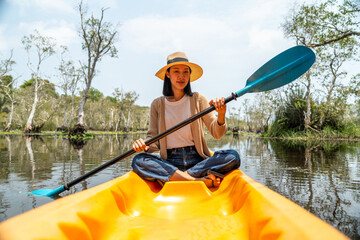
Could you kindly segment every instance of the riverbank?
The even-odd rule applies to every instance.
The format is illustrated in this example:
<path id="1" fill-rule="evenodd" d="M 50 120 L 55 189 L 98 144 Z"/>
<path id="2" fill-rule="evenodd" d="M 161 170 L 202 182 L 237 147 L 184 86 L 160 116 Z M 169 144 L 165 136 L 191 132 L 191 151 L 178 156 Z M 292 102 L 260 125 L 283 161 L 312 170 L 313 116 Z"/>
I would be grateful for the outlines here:
<path id="1" fill-rule="evenodd" d="M 360 129 L 357 130 L 347 135 L 341 132 L 331 131 L 333 132 L 326 131 L 318 133 L 314 132 L 286 132 L 278 136 L 272 136 L 266 133 L 257 133 L 242 131 L 235 133 L 231 131 L 227 131 L 226 135 L 251 136 L 264 138 L 269 139 L 289 140 L 310 141 L 360 141 Z M 137 134 L 144 134 L 148 131 L 134 131 L 126 132 L 118 131 L 120 132 L 110 131 L 102 131 L 90 130 L 86 132 L 85 137 L 89 137 L 99 135 L 114 135 Z M 59 137 L 69 137 L 68 132 L 50 131 L 43 131 L 39 133 L 31 133 L 25 135 L 53 135 Z M 0 131 L 0 135 L 21 135 L 24 133 L 20 130 L 15 129 L 8 132 Z"/>
<path id="2" fill-rule="evenodd" d="M 347 126 L 340 130 L 338 130 L 327 127 L 321 130 L 315 130 L 315 129 L 304 131 L 289 130 L 287 131 L 278 131 L 275 129 L 269 128 L 271 129 L 260 136 L 275 139 L 280 139 L 303 140 L 321 140 L 328 141 L 339 140 L 356 141 L 360 141 L 360 126 L 353 124 L 349 125 L 345 125 Z"/>
<path id="3" fill-rule="evenodd" d="M 128 132 L 124 132 L 104 131 L 94 131 L 90 130 L 92 131 L 87 131 L 86 134 L 93 135 L 107 135 L 126 134 L 133 134 L 146 133 L 146 131 L 141 131 L 131 132 L 133 131 Z M 38 133 L 34 133 L 26 134 L 27 135 L 46 135 L 65 136 L 69 134 L 67 132 L 53 131 L 43 131 Z M 0 130 L 0 135 L 21 135 L 24 133 L 20 130 L 10 130 L 9 132 L 1 131 Z"/>

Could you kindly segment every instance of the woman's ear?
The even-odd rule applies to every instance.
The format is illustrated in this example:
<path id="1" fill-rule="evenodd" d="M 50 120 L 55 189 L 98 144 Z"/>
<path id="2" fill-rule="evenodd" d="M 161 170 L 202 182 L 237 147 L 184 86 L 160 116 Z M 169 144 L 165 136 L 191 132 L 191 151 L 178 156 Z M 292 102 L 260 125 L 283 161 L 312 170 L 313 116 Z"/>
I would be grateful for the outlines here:
<path id="1" fill-rule="evenodd" d="M 165 73 L 168 78 L 170 79 L 170 76 L 169 71 L 168 69 Z"/>

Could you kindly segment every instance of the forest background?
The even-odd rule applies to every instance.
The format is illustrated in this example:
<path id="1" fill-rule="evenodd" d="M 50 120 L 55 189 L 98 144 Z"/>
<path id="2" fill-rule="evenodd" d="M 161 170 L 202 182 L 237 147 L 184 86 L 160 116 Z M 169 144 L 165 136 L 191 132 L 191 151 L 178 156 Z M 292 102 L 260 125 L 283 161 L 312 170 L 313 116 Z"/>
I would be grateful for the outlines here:
<path id="1" fill-rule="evenodd" d="M 21 40 L 22 46 L 26 51 L 28 60 L 25 67 L 29 69 L 30 76 L 17 75 L 13 70 L 18 62 L 14 53 L 17 49 L 0 52 L 0 128 L 5 132 L 21 132 L 28 133 L 44 131 L 72 131 L 76 134 L 81 134 L 88 130 L 121 132 L 146 131 L 149 121 L 149 107 L 136 104 L 139 97 L 138 91 L 128 91 L 120 86 L 114 88 L 110 96 L 106 96 L 92 85 L 97 79 L 99 72 L 99 63 L 104 59 L 113 59 L 120 55 L 116 46 L 119 39 L 118 25 L 106 20 L 107 8 L 97 9 L 89 9 L 85 2 L 78 2 L 75 8 L 78 14 L 78 33 L 85 58 L 80 61 L 76 59 L 69 48 L 63 45 L 59 46 L 56 39 L 45 35 L 34 29 L 31 34 L 24 35 Z M 317 57 L 316 63 L 309 72 L 293 83 L 283 88 L 269 92 L 258 93 L 255 99 L 238 99 L 242 102 L 235 107 L 228 105 L 227 119 L 229 130 L 237 132 L 242 131 L 261 133 L 265 136 L 276 137 L 306 137 L 310 136 L 360 138 L 360 72 L 358 68 L 349 73 L 346 67 L 348 63 L 357 64 L 359 60 L 360 16 L 360 0 L 335 1 L 329 0 L 317 2 L 294 4 L 283 19 L 280 27 L 284 36 L 296 45 L 304 45 L 313 49 Z M 52 66 L 54 74 L 49 76 L 42 73 L 50 58 L 58 58 L 57 63 Z"/>

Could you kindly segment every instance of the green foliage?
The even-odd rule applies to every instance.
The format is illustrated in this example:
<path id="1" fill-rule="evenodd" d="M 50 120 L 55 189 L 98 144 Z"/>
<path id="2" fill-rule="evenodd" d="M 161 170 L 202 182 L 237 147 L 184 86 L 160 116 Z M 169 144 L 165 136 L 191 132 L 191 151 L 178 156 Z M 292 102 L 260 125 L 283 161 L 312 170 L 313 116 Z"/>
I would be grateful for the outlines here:
<path id="1" fill-rule="evenodd" d="M 300 130 L 300 131 L 304 129 L 304 113 L 306 109 L 306 100 L 305 95 L 303 89 L 299 88 L 292 92 L 288 95 L 284 105 L 278 109 L 278 110 L 276 114 L 276 121 L 278 121 L 281 126 L 285 127 L 286 126 L 288 130 L 289 129 L 295 129 Z"/>
<path id="2" fill-rule="evenodd" d="M 29 79 L 31 80 L 24 81 L 24 82 L 21 86 L 20 84 L 20 88 L 25 88 L 23 89 L 27 88 L 35 86 L 34 85 L 34 78 Z"/>
<path id="3" fill-rule="evenodd" d="M 269 130 L 263 135 L 269 137 L 314 137 L 314 131 L 305 131 L 304 114 L 306 110 L 306 100 L 304 91 L 298 86 L 288 91 L 283 103 L 277 110 L 274 121 L 271 125 Z M 311 100 L 311 110 L 312 114 L 311 119 L 311 126 L 321 132 L 320 137 L 330 138 L 331 136 L 344 137 L 342 136 L 352 137 L 358 137 L 356 124 L 351 121 L 345 121 L 345 114 L 346 106 L 341 105 L 340 102 L 335 101 L 331 101 L 329 106 L 322 102 L 318 103 Z M 322 117 L 326 114 L 326 118 Z M 316 132 L 315 135 L 320 136 Z"/>
<path id="4" fill-rule="evenodd" d="M 90 97 L 96 96 L 89 101 L 85 108 L 87 112 L 86 124 L 89 129 L 107 131 L 116 129 L 117 133 L 129 131 L 146 131 L 148 127 L 149 117 L 149 107 L 143 107 L 135 105 L 135 101 L 138 96 L 136 92 L 132 91 L 128 92 L 122 90 L 122 98 L 118 94 L 118 98 L 112 97 L 104 97 L 100 90 L 91 91 Z M 46 82 L 49 86 L 43 88 L 43 91 L 34 120 L 34 125 L 39 125 L 45 123 L 42 130 L 47 131 L 53 131 L 62 126 L 65 108 L 65 102 L 71 103 L 71 96 L 54 94 L 55 90 L 52 83 Z M 33 90 L 33 79 L 27 81 L 15 91 L 16 104 L 12 127 L 21 129 L 25 124 L 29 113 L 31 109 Z M 75 115 L 80 101 L 80 96 L 75 96 L 72 122 L 70 126 L 74 125 L 76 121 Z M 9 114 L 4 110 L 2 114 L 0 128 L 5 126 Z M 67 108 L 68 120 L 71 108 Z"/>
<path id="5" fill-rule="evenodd" d="M 16 62 L 12 60 L 13 54 L 13 50 L 11 50 L 10 57 L 9 57 L 6 59 L 0 59 L 0 85 L 5 85 L 2 82 L 4 76 L 5 76 L 11 72 L 12 68 L 12 67 L 15 63 Z M 0 57 L 2 57 L 1 54 Z"/>
<path id="6" fill-rule="evenodd" d="M 299 131 L 303 131 L 305 127 L 304 122 L 304 113 L 306 110 L 306 99 L 305 94 L 303 89 L 299 87 L 295 87 L 290 89 L 287 94 L 285 99 L 284 99 L 282 104 L 277 108 L 275 115 L 275 119 L 273 123 L 266 134 L 266 136 L 271 136 L 273 137 L 281 135 L 284 132 Z"/>
<path id="7" fill-rule="evenodd" d="M 295 129 L 286 130 L 281 124 L 272 124 L 268 132 L 263 134 L 264 137 L 278 137 L 286 139 L 309 139 L 307 140 L 316 139 L 356 139 L 360 138 L 360 125 L 352 123 L 345 123 L 342 128 L 335 129 L 330 126 L 325 126 L 319 133 L 314 131 L 309 130 L 303 131 L 298 131 Z"/>
<path id="8" fill-rule="evenodd" d="M 348 136 L 357 137 L 357 125 L 360 115 L 356 107 L 349 103 L 349 98 L 355 96 L 352 100 L 356 103 L 360 102 L 358 93 L 360 88 L 356 76 L 352 81 L 344 83 L 348 72 L 342 67 L 345 62 L 352 60 L 359 60 L 358 53 L 359 47 L 360 23 L 358 19 L 360 8 L 360 1 L 354 0 L 348 0 L 340 1 L 328 0 L 323 2 L 305 3 L 299 5 L 295 4 L 293 9 L 282 26 L 286 36 L 295 40 L 297 44 L 311 47 L 315 51 L 317 58 L 316 62 L 312 68 L 301 81 L 305 87 L 304 91 L 299 88 L 294 92 L 290 92 L 276 112 L 276 119 L 266 134 L 270 136 L 303 137 L 311 138 L 315 136 L 327 138 Z"/>
<path id="9" fill-rule="evenodd" d="M 39 84 L 43 85 L 42 90 L 41 88 L 42 93 L 48 96 L 50 96 L 54 98 L 58 98 L 59 96 L 55 88 L 55 84 L 50 82 L 49 80 L 43 79 L 38 79 L 38 84 Z M 23 81 L 25 82 L 21 85 L 20 86 L 21 89 L 31 89 L 35 87 L 35 79 L 33 78 L 29 79 L 31 80 Z"/>
<path id="10" fill-rule="evenodd" d="M 108 100 L 112 103 L 117 103 L 117 101 L 115 97 L 107 96 L 106 99 Z"/>
<path id="11" fill-rule="evenodd" d="M 282 26 L 286 35 L 289 37 L 296 39 L 297 43 L 313 47 L 318 47 L 345 39 L 354 38 L 358 33 L 360 25 L 358 19 L 358 15 L 360 7 L 360 1 L 337 1 L 329 0 L 324 2 L 317 2 L 310 4 L 303 4 L 294 8 L 285 22 Z"/>
<path id="12" fill-rule="evenodd" d="M 336 136 L 338 135 L 338 131 L 337 131 L 331 127 L 329 126 L 325 126 L 323 130 L 322 129 L 322 133 L 323 137 L 327 138 L 331 138 L 332 136 Z"/>
<path id="13" fill-rule="evenodd" d="M 81 135 L 68 135 L 66 133 L 66 137 L 67 136 L 71 139 L 74 140 L 87 140 L 95 138 L 95 135 L 89 133 L 85 133 Z M 65 134 L 62 134 L 62 136 L 65 136 Z"/>
<path id="14" fill-rule="evenodd" d="M 12 76 L 10 75 L 4 75 L 6 76 L 2 76 L 0 80 L 0 112 L 4 112 L 9 113 L 9 110 L 8 105 L 10 101 L 8 94 L 10 95 L 12 94 L 14 90 L 13 86 L 14 80 Z"/>
<path id="15" fill-rule="evenodd" d="M 1 85 L 0 83 L 0 88 L 3 88 L 5 86 L 9 86 L 7 87 L 13 88 L 13 76 L 9 75 L 4 75 L 6 76 L 2 76 L 0 80 L 2 81 L 0 81 Z"/>
<path id="16" fill-rule="evenodd" d="M 0 127 L 2 130 L 5 126 L 7 122 L 8 114 L 5 112 L 1 112 L 0 115 Z"/>
<path id="17" fill-rule="evenodd" d="M 91 87 L 88 92 L 87 98 L 90 100 L 95 101 L 99 101 L 103 98 L 104 98 L 103 92 L 102 94 L 99 90 L 92 87 Z M 83 95 L 83 91 L 81 91 L 80 94 Z"/>
<path id="18" fill-rule="evenodd" d="M 342 130 L 343 135 L 353 138 L 355 138 L 360 137 L 360 124 L 348 123 L 346 124 L 345 124 Z"/>
<path id="19" fill-rule="evenodd" d="M 37 55 L 38 64 L 41 64 L 41 62 L 53 55 L 55 52 L 54 47 L 55 49 L 56 44 L 53 38 L 49 37 L 41 36 L 38 30 L 34 30 L 34 34 L 30 34 L 29 36 L 24 36 L 22 39 L 22 44 L 23 44 L 25 49 L 26 49 L 29 53 L 32 48 L 35 48 Z M 32 65 L 30 61 L 28 65 Z"/>

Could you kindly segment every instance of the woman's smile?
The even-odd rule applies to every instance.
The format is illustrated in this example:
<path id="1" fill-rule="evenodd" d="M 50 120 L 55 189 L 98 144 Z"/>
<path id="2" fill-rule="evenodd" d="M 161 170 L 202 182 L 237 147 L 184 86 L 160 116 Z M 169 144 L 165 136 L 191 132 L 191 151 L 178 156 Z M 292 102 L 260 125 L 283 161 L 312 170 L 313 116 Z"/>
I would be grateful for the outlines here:
<path id="1" fill-rule="evenodd" d="M 176 82 L 181 85 L 182 84 L 187 84 L 187 81 L 183 80 L 180 80 L 176 81 Z"/>

